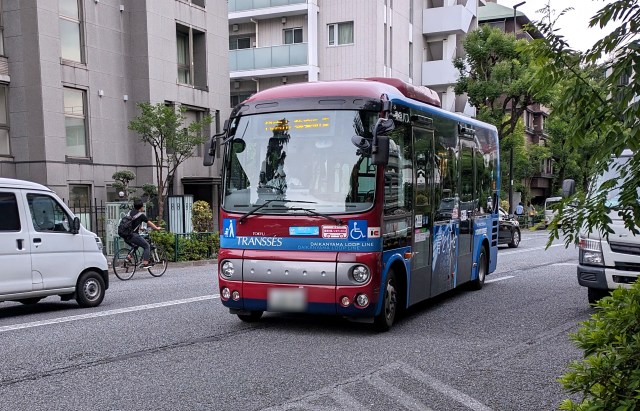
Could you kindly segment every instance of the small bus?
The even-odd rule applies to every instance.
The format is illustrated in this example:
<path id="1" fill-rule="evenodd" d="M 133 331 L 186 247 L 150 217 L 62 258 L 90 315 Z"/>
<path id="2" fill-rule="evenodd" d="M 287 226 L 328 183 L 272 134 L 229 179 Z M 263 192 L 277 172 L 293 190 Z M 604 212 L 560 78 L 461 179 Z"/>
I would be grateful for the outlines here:
<path id="1" fill-rule="evenodd" d="M 265 312 L 295 312 L 336 315 L 371 323 L 379 330 L 389 330 L 401 310 L 465 284 L 477 290 L 483 287 L 486 275 L 495 270 L 497 259 L 500 177 L 498 135 L 495 127 L 465 116 L 442 110 L 436 92 L 392 78 L 363 79 L 292 84 L 260 91 L 234 108 L 221 135 L 213 136 L 204 165 L 211 165 L 215 156 L 221 157 L 223 174 L 220 214 L 220 248 L 217 261 L 221 303 L 245 322 L 258 321 Z"/>

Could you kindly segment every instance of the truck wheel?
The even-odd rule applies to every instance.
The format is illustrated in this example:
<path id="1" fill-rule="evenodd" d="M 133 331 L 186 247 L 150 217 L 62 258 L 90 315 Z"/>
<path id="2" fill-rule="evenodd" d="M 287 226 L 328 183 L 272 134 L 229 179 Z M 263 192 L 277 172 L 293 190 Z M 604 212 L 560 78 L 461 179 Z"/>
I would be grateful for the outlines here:
<path id="1" fill-rule="evenodd" d="M 105 295 L 105 284 L 101 275 L 94 271 L 88 271 L 81 275 L 77 283 L 75 294 L 77 303 L 84 308 L 95 307 L 101 304 Z"/>
<path id="2" fill-rule="evenodd" d="M 395 273 L 391 270 L 389 270 L 383 293 L 383 302 L 380 314 L 374 318 L 374 328 L 378 331 L 388 331 L 394 323 L 398 307 L 397 306 L 397 294 Z"/>
<path id="3" fill-rule="evenodd" d="M 609 295 L 609 290 L 600 289 L 592 288 L 588 288 L 588 298 L 589 304 L 595 304 L 600 300 L 605 297 Z"/>

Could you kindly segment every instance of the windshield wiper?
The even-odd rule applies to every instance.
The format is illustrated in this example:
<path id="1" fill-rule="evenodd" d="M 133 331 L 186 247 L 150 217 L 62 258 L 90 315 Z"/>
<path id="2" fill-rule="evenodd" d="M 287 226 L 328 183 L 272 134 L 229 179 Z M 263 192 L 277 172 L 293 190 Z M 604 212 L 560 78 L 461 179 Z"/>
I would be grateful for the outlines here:
<path id="1" fill-rule="evenodd" d="M 296 208 L 289 208 L 286 210 L 291 211 L 302 211 L 307 212 L 315 216 L 317 216 L 325 218 L 335 222 L 336 224 L 340 225 L 344 225 L 344 221 L 341 219 L 328 215 L 306 208 L 298 207 Z"/>
<path id="2" fill-rule="evenodd" d="M 285 202 L 298 203 L 304 203 L 313 204 L 316 202 L 310 201 L 297 200 L 279 199 L 269 199 L 264 202 L 264 203 L 259 205 L 246 213 L 242 216 L 240 218 L 237 223 L 242 223 L 245 219 L 251 215 L 252 215 L 272 202 L 282 202 L 287 203 Z"/>

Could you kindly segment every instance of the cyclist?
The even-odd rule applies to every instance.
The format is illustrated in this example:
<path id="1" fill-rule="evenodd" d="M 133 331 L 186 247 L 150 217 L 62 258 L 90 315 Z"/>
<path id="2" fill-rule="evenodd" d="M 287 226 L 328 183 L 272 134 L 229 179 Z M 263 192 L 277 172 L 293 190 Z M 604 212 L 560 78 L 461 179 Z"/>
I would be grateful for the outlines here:
<path id="1" fill-rule="evenodd" d="M 161 230 L 161 228 L 157 226 L 147 218 L 143 211 L 144 204 L 141 200 L 137 199 L 134 202 L 134 209 L 130 211 L 130 216 L 133 217 L 139 215 L 132 221 L 133 233 L 127 238 L 123 238 L 124 241 L 131 246 L 135 245 L 143 248 L 142 261 L 141 268 L 145 269 L 150 267 L 149 261 L 150 255 L 150 244 L 139 234 L 139 230 L 142 223 L 146 223 L 148 227 L 154 230 Z"/>

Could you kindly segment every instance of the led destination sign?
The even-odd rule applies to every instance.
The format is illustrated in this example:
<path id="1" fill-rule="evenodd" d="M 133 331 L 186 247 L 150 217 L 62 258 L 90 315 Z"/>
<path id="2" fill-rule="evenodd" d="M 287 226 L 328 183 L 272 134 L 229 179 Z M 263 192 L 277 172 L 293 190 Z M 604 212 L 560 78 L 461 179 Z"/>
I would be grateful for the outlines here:
<path id="1" fill-rule="evenodd" d="M 320 129 L 330 127 L 330 117 L 324 116 L 320 118 L 316 118 L 308 117 L 295 119 L 291 121 L 286 119 L 274 120 L 266 120 L 264 123 L 265 131 L 274 132 L 282 132 L 291 130 Z"/>

